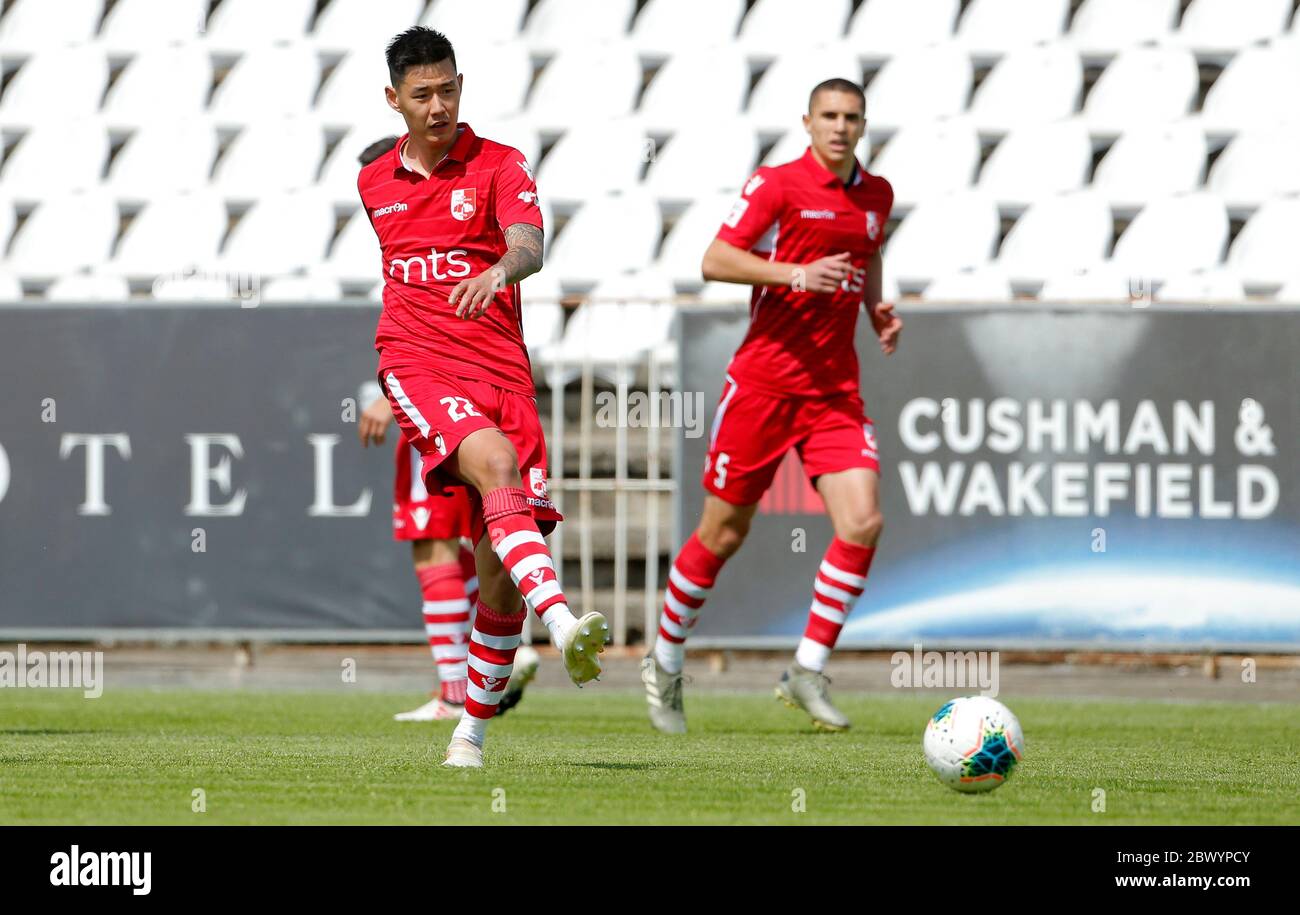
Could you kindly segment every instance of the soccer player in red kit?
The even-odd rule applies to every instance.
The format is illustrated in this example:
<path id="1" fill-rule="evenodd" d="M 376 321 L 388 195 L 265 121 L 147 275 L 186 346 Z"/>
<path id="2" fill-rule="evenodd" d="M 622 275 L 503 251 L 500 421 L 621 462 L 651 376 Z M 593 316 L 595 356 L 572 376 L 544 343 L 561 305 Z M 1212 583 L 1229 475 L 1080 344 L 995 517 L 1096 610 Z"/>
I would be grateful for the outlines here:
<path id="1" fill-rule="evenodd" d="M 414 571 L 421 591 L 423 620 L 438 679 L 438 694 L 414 710 L 394 714 L 394 720 L 406 722 L 459 719 L 463 713 L 467 687 L 467 658 L 473 608 L 479 596 L 474 554 L 461 541 L 470 535 L 470 502 L 465 487 L 450 487 L 437 495 L 427 492 L 420 469 L 422 457 L 401 435 L 396 442 L 393 511 L 393 539 L 411 543 Z M 364 390 L 357 432 L 363 447 L 382 444 L 393 418 L 391 405 L 375 384 L 373 393 Z M 513 673 L 496 710 L 499 716 L 517 705 L 527 684 L 535 677 L 539 666 L 538 654 L 527 646 L 520 646 Z M 371 142 L 357 157 L 362 168 L 396 147 L 397 135 Z"/>
<path id="2" fill-rule="evenodd" d="M 793 661 L 776 688 L 778 698 L 809 713 L 817 727 L 844 731 L 850 722 L 829 700 L 824 667 L 854 601 L 863 590 L 883 523 L 878 503 L 879 467 L 874 430 L 861 399 L 854 334 L 859 312 L 865 308 L 886 355 L 895 350 L 903 323 L 881 299 L 882 264 L 880 250 L 894 195 L 888 181 L 863 171 L 853 153 L 865 130 L 865 97 L 858 84 L 835 78 L 814 87 L 803 122 L 812 143 L 800 159 L 775 167 L 761 167 L 749 180 L 702 261 L 704 279 L 753 285 L 750 330 L 730 363 L 713 424 L 703 478 L 706 494 L 701 521 L 672 564 L 656 645 L 641 665 L 653 725 L 668 734 L 686 731 L 682 687 L 685 641 L 722 566 L 742 545 L 759 502 L 788 451 L 795 449 L 830 515 L 835 534 L 816 575 L 808 624 Z"/>
<path id="3" fill-rule="evenodd" d="M 590 612 L 576 619 L 568 607 L 542 534 L 562 519 L 548 495 L 545 449 L 527 352 L 523 342 L 518 282 L 542 267 L 543 234 L 536 187 L 528 163 L 518 150 L 478 136 L 457 118 L 463 82 L 449 40 L 432 29 L 414 27 L 398 35 L 387 47 L 388 104 L 402 115 L 409 133 L 361 172 L 357 187 L 380 244 L 384 277 L 383 310 L 377 329 L 378 377 L 405 438 L 422 453 L 422 475 L 430 493 L 452 484 L 471 487 L 471 521 L 480 591 L 470 638 L 466 708 L 452 736 L 444 766 L 481 767 L 486 728 L 507 685 L 528 609 L 542 618 L 573 682 L 580 685 L 597 677 L 609 628 L 602 614 Z"/>

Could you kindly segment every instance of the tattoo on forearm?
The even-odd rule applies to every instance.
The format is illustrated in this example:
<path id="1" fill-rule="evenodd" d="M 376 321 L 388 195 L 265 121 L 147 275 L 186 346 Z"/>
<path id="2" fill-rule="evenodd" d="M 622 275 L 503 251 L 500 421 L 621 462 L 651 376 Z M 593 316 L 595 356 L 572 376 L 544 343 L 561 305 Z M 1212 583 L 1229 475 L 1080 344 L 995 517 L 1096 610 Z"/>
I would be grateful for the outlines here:
<path id="1" fill-rule="evenodd" d="M 543 262 L 543 233 L 540 228 L 528 224 L 516 223 L 508 227 L 504 232 L 508 250 L 492 270 L 499 272 L 501 286 L 511 285 L 540 270 Z"/>

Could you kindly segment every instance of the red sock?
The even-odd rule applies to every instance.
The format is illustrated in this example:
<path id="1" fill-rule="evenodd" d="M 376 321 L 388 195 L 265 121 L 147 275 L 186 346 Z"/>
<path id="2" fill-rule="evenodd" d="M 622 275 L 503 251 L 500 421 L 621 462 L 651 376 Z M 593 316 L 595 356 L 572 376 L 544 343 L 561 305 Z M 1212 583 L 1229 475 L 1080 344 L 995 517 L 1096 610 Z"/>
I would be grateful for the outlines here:
<path id="1" fill-rule="evenodd" d="M 819 568 L 814 584 L 814 592 L 807 627 L 796 653 L 796 661 L 805 668 L 819 671 L 823 670 L 827 659 L 837 640 L 853 604 L 864 589 L 868 573 L 876 548 L 857 545 L 834 537 Z"/>
<path id="2" fill-rule="evenodd" d="M 490 609 L 480 601 L 477 605 L 468 658 L 469 687 L 465 705 L 466 716 L 486 721 L 494 716 L 512 671 L 513 662 L 527 616 L 526 611 L 509 616 Z"/>
<path id="3" fill-rule="evenodd" d="M 464 582 L 464 591 L 471 608 L 477 604 L 479 590 L 475 554 L 462 543 L 459 548 L 458 560 Z"/>
<path id="4" fill-rule="evenodd" d="M 470 622 L 470 606 L 465 596 L 465 586 L 459 562 L 418 567 L 417 572 L 423 598 L 423 616 L 427 635 L 436 664 L 440 685 L 440 696 L 445 702 L 464 704 L 467 672 L 466 667 Z"/>
<path id="5" fill-rule="evenodd" d="M 659 632 L 654 651 L 661 667 L 672 673 L 680 672 L 684 663 L 684 644 L 698 617 L 698 613 L 726 560 L 711 552 L 700 540 L 697 533 L 693 533 L 680 550 L 670 570 L 664 605 L 661 614 Z"/>
<path id="6" fill-rule="evenodd" d="M 526 605 L 550 626 L 556 614 L 569 614 L 566 600 L 560 588 L 549 550 L 532 516 L 526 494 L 522 489 L 502 488 L 484 494 L 484 517 L 492 546 L 524 598 Z"/>

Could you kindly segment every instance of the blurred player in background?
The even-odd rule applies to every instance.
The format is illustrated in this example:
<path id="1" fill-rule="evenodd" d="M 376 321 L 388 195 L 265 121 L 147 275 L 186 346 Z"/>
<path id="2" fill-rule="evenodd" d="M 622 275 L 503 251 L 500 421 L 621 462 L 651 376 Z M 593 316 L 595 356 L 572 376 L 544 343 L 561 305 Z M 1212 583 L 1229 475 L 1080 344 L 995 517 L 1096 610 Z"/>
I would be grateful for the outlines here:
<path id="1" fill-rule="evenodd" d="M 722 566 L 742 545 L 760 500 L 788 452 L 794 448 L 830 515 L 835 534 L 816 575 L 808 624 L 793 661 L 775 690 L 780 700 L 805 710 L 820 729 L 845 730 L 850 722 L 830 701 L 824 667 L 854 600 L 862 593 L 883 523 L 878 504 L 879 468 L 874 430 L 861 399 L 854 336 L 859 311 L 865 308 L 885 354 L 895 351 L 903 323 L 881 299 L 882 265 L 880 250 L 894 195 L 888 182 L 861 168 L 853 151 L 866 130 L 865 97 L 858 84 L 834 78 L 814 87 L 803 122 L 812 143 L 801 159 L 775 167 L 761 167 L 749 180 L 702 261 L 704 279 L 753 286 L 750 329 L 730 364 L 712 428 L 703 478 L 706 493 L 701 521 L 672 564 L 656 645 L 641 665 L 653 725 L 668 734 L 686 731 L 682 687 L 685 641 Z"/>
<path id="2" fill-rule="evenodd" d="M 416 26 L 398 35 L 387 48 L 388 104 L 402 115 L 409 133 L 360 172 L 357 189 L 380 242 L 384 275 L 383 311 L 377 327 L 378 377 L 406 440 L 422 454 L 421 476 L 431 494 L 450 486 L 469 486 L 471 533 L 480 588 L 471 630 L 465 710 L 449 744 L 444 766 L 482 767 L 486 728 L 508 684 L 528 609 L 542 618 L 573 682 L 580 685 L 597 677 L 609 627 L 602 614 L 591 612 L 577 620 L 569 609 L 542 534 L 562 519 L 547 493 L 546 455 L 528 355 L 523 340 L 518 282 L 542 268 L 542 222 L 531 168 L 518 150 L 480 137 L 457 118 L 463 82 L 450 41 L 438 31 Z"/>
<path id="3" fill-rule="evenodd" d="M 411 542 L 415 573 L 421 590 L 423 619 L 438 676 L 439 692 L 419 708 L 393 716 L 397 721 L 420 721 L 458 719 L 463 712 L 466 694 L 468 645 L 473 609 L 479 595 L 473 552 L 461 542 L 470 535 L 468 492 L 462 487 L 449 488 L 441 494 L 428 494 L 419 471 L 421 456 L 400 437 L 396 443 L 393 513 L 394 539 Z M 363 446 L 382 444 L 393 416 L 390 404 L 377 387 L 362 412 L 357 431 Z M 525 686 L 535 677 L 540 662 L 536 651 L 523 645 L 516 656 L 514 673 L 496 709 L 499 716 L 519 703 Z M 362 168 L 394 148 L 399 137 L 391 136 L 372 142 L 358 157 Z"/>

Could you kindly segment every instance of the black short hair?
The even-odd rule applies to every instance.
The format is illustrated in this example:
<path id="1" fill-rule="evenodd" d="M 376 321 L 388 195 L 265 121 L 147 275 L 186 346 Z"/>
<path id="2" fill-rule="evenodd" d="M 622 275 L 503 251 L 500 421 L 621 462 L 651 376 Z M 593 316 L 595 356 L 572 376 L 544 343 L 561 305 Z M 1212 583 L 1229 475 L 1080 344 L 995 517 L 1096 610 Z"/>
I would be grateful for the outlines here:
<path id="1" fill-rule="evenodd" d="M 368 165 L 380 156 L 393 149 L 398 139 L 395 134 L 375 141 L 366 147 L 357 157 L 362 168 Z"/>
<path id="2" fill-rule="evenodd" d="M 392 87 L 397 89 L 409 69 L 420 66 L 432 65 L 450 58 L 453 69 L 456 69 L 455 53 L 450 40 L 442 33 L 426 27 L 414 26 L 400 33 L 391 40 L 386 49 L 386 60 Z"/>
<path id="3" fill-rule="evenodd" d="M 866 110 L 865 95 L 863 90 L 859 84 L 850 80 L 842 78 L 831 78 L 824 81 L 815 86 L 809 96 L 808 109 L 811 114 L 814 99 L 819 93 L 827 91 L 835 91 L 853 94 L 859 98 L 864 115 Z"/>

